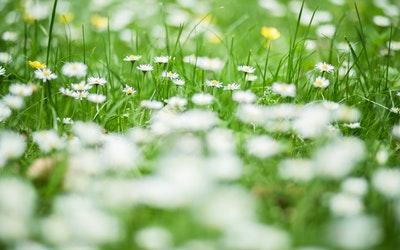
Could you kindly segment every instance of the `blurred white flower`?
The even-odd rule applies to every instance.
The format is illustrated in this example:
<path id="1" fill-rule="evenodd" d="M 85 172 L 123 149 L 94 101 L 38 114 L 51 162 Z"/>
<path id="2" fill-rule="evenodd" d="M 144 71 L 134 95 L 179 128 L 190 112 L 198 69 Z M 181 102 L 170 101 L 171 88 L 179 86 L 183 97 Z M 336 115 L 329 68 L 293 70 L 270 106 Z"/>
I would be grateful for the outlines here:
<path id="1" fill-rule="evenodd" d="M 33 136 L 33 141 L 39 146 L 40 150 L 44 152 L 44 153 L 48 153 L 54 150 L 58 150 L 63 148 L 65 145 L 65 141 L 63 138 L 59 137 L 56 131 L 54 130 L 45 130 L 41 131 L 38 131 L 33 133 L 32 138 Z"/>
<path id="2" fill-rule="evenodd" d="M 74 77 L 81 78 L 86 76 L 87 72 L 87 68 L 88 68 L 86 64 L 79 62 L 68 62 L 64 64 L 61 70 L 64 75 L 68 77 Z"/>
<path id="3" fill-rule="evenodd" d="M 400 197 L 400 169 L 398 168 L 381 168 L 377 170 L 373 173 L 372 180 L 372 184 L 375 189 L 384 196 L 391 199 L 392 198 L 396 198 Z"/>
<path id="4" fill-rule="evenodd" d="M 270 157 L 280 152 L 281 150 L 281 146 L 278 142 L 271 138 L 267 136 L 254 136 L 250 138 L 249 138 L 246 143 L 246 149 L 249 154 L 256 157 L 263 159 Z"/>

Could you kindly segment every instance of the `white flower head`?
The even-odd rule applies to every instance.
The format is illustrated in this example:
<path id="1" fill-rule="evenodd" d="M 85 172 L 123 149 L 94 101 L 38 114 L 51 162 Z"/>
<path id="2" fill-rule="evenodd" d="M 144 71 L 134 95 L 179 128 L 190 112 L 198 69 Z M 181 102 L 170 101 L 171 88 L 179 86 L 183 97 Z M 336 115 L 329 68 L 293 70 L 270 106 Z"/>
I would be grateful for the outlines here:
<path id="1" fill-rule="evenodd" d="M 232 98 L 233 100 L 239 103 L 251 103 L 255 102 L 256 98 L 256 96 L 253 92 L 249 91 L 250 90 L 244 91 L 239 90 L 234 92 L 233 91 Z"/>
<path id="2" fill-rule="evenodd" d="M 39 146 L 40 150 L 44 152 L 44 153 L 48 153 L 54 150 L 58 150 L 63 148 L 65 145 L 65 140 L 59 136 L 55 130 L 44 130 L 42 131 L 34 132 L 32 136 L 33 137 L 33 141 Z"/>
<path id="3" fill-rule="evenodd" d="M 4 67 L 0 66 L 0 76 L 4 76 L 6 73 L 6 71 Z"/>
<path id="4" fill-rule="evenodd" d="M 141 64 L 137 66 L 137 68 L 138 70 L 143 72 L 144 73 L 150 72 L 153 71 L 153 66 L 150 64 Z"/>
<path id="5" fill-rule="evenodd" d="M 273 156 L 281 151 L 281 147 L 280 143 L 271 138 L 267 136 L 255 136 L 248 139 L 246 145 L 246 149 L 249 154 L 259 158 L 264 159 Z"/>
<path id="6" fill-rule="evenodd" d="M 129 55 L 127 56 L 123 59 L 123 60 L 127 62 L 132 62 L 132 63 L 137 61 L 141 59 L 143 57 L 139 55 Z"/>
<path id="7" fill-rule="evenodd" d="M 296 86 L 293 84 L 289 84 L 277 82 L 274 82 L 271 89 L 274 93 L 281 95 L 283 97 L 295 97 L 296 95 Z"/>
<path id="8" fill-rule="evenodd" d="M 206 80 L 205 84 L 207 85 L 205 86 L 216 88 L 222 88 L 223 86 L 221 82 L 216 80 Z"/>
<path id="9" fill-rule="evenodd" d="M 332 73 L 333 72 L 335 68 L 332 65 L 325 62 L 320 62 L 315 65 L 315 68 L 322 73 L 324 72 L 328 73 Z"/>
<path id="10" fill-rule="evenodd" d="M 328 87 L 330 83 L 328 79 L 324 78 L 325 77 L 318 76 L 313 83 L 313 86 L 317 88 L 321 88 L 322 89 Z"/>
<path id="11" fill-rule="evenodd" d="M 106 100 L 106 96 L 105 96 L 101 94 L 88 94 L 87 99 L 88 101 L 98 104 L 102 103 Z"/>
<path id="12" fill-rule="evenodd" d="M 170 58 L 169 56 L 157 56 L 153 58 L 154 63 L 159 64 L 167 64 L 169 62 Z"/>
<path id="13" fill-rule="evenodd" d="M 87 72 L 87 68 L 88 68 L 86 64 L 79 62 L 68 62 L 64 64 L 61 70 L 64 75 L 68 77 L 74 77 L 81 78 L 86 76 Z"/>
<path id="14" fill-rule="evenodd" d="M 24 105 L 24 100 L 21 96 L 11 95 L 13 94 L 8 94 L 2 98 L 2 102 L 8 106 L 9 108 L 17 110 L 22 108 Z"/>
<path id="15" fill-rule="evenodd" d="M 42 68 L 44 69 L 37 69 L 34 73 L 36 78 L 45 82 L 53 80 L 57 78 L 57 75 L 51 71 L 51 70 L 47 68 Z"/>
<path id="16" fill-rule="evenodd" d="M 128 85 L 125 85 L 125 86 L 122 91 L 127 95 L 132 95 L 136 93 L 136 90 L 132 87 Z"/>
<path id="17" fill-rule="evenodd" d="M 33 92 L 33 86 L 30 84 L 24 84 L 16 83 L 9 86 L 9 92 L 14 95 L 24 97 L 31 96 Z"/>
<path id="18" fill-rule="evenodd" d="M 237 69 L 240 73 L 241 72 L 248 74 L 252 74 L 254 73 L 256 69 L 254 67 L 245 65 L 240 65 L 242 66 L 238 66 Z"/>
<path id="19" fill-rule="evenodd" d="M 238 90 L 240 89 L 240 85 L 236 83 L 228 83 L 224 88 L 224 90 L 231 91 Z"/>
<path id="20" fill-rule="evenodd" d="M 161 109 L 163 107 L 163 103 L 159 101 L 153 100 L 145 100 L 141 101 L 141 107 L 150 109 L 157 110 Z"/>
<path id="21" fill-rule="evenodd" d="M 88 84 L 91 85 L 104 86 L 107 82 L 104 78 L 98 77 L 89 77 L 87 81 Z"/>
<path id="22" fill-rule="evenodd" d="M 205 93 L 197 93 L 192 96 L 192 102 L 197 105 L 202 106 L 209 105 L 213 103 L 214 97 L 212 95 Z"/>

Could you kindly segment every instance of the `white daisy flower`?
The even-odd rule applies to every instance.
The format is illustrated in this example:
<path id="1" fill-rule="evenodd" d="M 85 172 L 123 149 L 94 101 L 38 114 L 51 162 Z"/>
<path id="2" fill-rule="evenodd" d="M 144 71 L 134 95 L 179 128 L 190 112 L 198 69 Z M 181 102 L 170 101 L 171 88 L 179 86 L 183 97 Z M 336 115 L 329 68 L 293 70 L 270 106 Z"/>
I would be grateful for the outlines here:
<path id="1" fill-rule="evenodd" d="M 257 80 L 258 78 L 256 75 L 252 74 L 247 74 L 245 78 L 245 81 L 249 82 L 253 82 Z"/>
<path id="2" fill-rule="evenodd" d="M 235 91 L 232 95 L 232 99 L 237 102 L 240 103 L 252 103 L 256 100 L 256 96 L 253 92 L 249 91 L 242 91 L 238 90 L 240 91 Z"/>
<path id="3" fill-rule="evenodd" d="M 64 75 L 68 77 L 74 77 L 81 78 L 86 76 L 88 67 L 84 63 L 78 62 L 68 62 L 64 64 L 61 70 Z"/>
<path id="4" fill-rule="evenodd" d="M 241 72 L 248 74 L 252 74 L 254 73 L 256 69 L 254 67 L 245 65 L 241 65 L 237 67 L 237 69 L 240 73 Z"/>
<path id="5" fill-rule="evenodd" d="M 182 86 L 185 85 L 185 81 L 182 79 L 174 79 L 172 80 L 173 84 L 174 84 L 178 86 Z"/>
<path id="6" fill-rule="evenodd" d="M 159 101 L 153 100 L 142 100 L 140 106 L 141 104 L 141 107 L 150 109 L 157 110 L 161 109 L 163 107 L 163 103 Z"/>
<path id="7" fill-rule="evenodd" d="M 295 97 L 296 95 L 296 86 L 293 84 L 289 84 L 277 82 L 273 83 L 271 90 L 275 93 L 280 95 L 284 97 Z"/>
<path id="8" fill-rule="evenodd" d="M 205 81 L 206 86 L 211 87 L 217 88 L 221 88 L 223 87 L 222 83 L 216 80 L 206 80 L 206 83 Z"/>
<path id="9" fill-rule="evenodd" d="M 192 100 L 193 103 L 200 106 L 210 105 L 213 102 L 214 98 L 212 95 L 205 93 L 197 93 L 193 95 L 191 100 Z"/>
<path id="10" fill-rule="evenodd" d="M 8 160 L 18 158 L 22 156 L 25 151 L 26 147 L 26 141 L 25 137 L 14 132 L 4 131 L 0 133 L 0 167 L 2 167 Z"/>
<path id="11" fill-rule="evenodd" d="M 227 84 L 224 88 L 224 90 L 232 91 L 237 90 L 241 89 L 240 88 L 240 85 L 236 83 L 231 83 Z"/>
<path id="12" fill-rule="evenodd" d="M 76 92 L 72 92 L 72 96 L 70 96 L 78 100 L 82 100 L 87 98 L 89 94 L 89 92 L 85 91 L 74 91 Z"/>
<path id="13" fill-rule="evenodd" d="M 5 52 L 0 52 L 0 63 L 7 64 L 11 62 L 12 61 L 12 57 L 9 53 Z"/>
<path id="14" fill-rule="evenodd" d="M 169 56 L 157 56 L 153 58 L 154 63 L 159 64 L 167 64 L 169 62 L 170 58 Z"/>
<path id="15" fill-rule="evenodd" d="M 31 96 L 33 92 L 33 86 L 30 84 L 24 84 L 16 83 L 11 85 L 10 84 L 9 91 L 11 94 L 23 97 Z"/>
<path id="16" fill-rule="evenodd" d="M 132 95 L 136 93 L 136 90 L 132 87 L 128 85 L 125 85 L 124 89 L 122 91 L 127 95 Z"/>
<path id="17" fill-rule="evenodd" d="M 68 117 L 65 117 L 62 119 L 62 123 L 66 125 L 70 125 L 74 124 L 74 120 L 73 122 L 72 118 Z"/>
<path id="18" fill-rule="evenodd" d="M 17 110 L 22 108 L 24 104 L 24 99 L 20 96 L 19 96 L 8 94 L 2 98 L 2 102 L 8 106 L 9 108 Z"/>
<path id="19" fill-rule="evenodd" d="M 2 76 L 6 74 L 6 71 L 4 67 L 0 66 L 0 76 Z"/>
<path id="20" fill-rule="evenodd" d="M 177 109 L 179 110 L 184 109 L 187 104 L 187 100 L 184 98 L 178 96 L 174 96 L 166 100 L 167 106 L 173 109 Z"/>
<path id="21" fill-rule="evenodd" d="M 322 73 L 324 72 L 328 73 L 332 73 L 334 70 L 334 66 L 332 66 L 332 65 L 325 62 L 320 62 L 316 64 L 315 67 L 318 70 Z"/>
<path id="22" fill-rule="evenodd" d="M 249 154 L 261 159 L 264 159 L 272 156 L 280 152 L 281 150 L 281 146 L 278 142 L 271 138 L 267 136 L 253 136 L 247 140 L 246 147 L 246 149 Z"/>
<path id="23" fill-rule="evenodd" d="M 98 104 L 102 103 L 106 100 L 106 96 L 105 96 L 101 94 L 89 94 L 87 97 L 88 101 Z"/>
<path id="24" fill-rule="evenodd" d="M 0 102 L 0 122 L 2 122 L 8 118 L 11 114 L 12 112 L 10 108 L 4 104 Z"/>
<path id="25" fill-rule="evenodd" d="M 99 77 L 89 77 L 87 81 L 89 85 L 94 85 L 103 86 L 107 83 L 106 79 Z"/>
<path id="26" fill-rule="evenodd" d="M 53 73 L 50 69 L 46 68 L 42 68 L 44 69 L 37 69 L 34 73 L 36 78 L 45 82 L 53 80 L 57 78 L 57 75 Z"/>
<path id="27" fill-rule="evenodd" d="M 149 64 L 140 64 L 142 65 L 138 65 L 137 68 L 138 70 L 144 72 L 142 73 L 146 73 L 149 72 L 153 70 L 153 66 Z"/>
<path id="28" fill-rule="evenodd" d="M 65 141 L 60 137 L 58 135 L 56 131 L 54 130 L 46 130 L 42 131 L 34 132 L 32 136 L 33 137 L 33 141 L 39 146 L 40 150 L 46 153 L 50 152 L 50 151 L 62 149 L 65 145 Z"/>
<path id="29" fill-rule="evenodd" d="M 76 91 L 86 91 L 92 88 L 92 85 L 87 84 L 83 81 L 79 83 L 77 83 L 71 84 L 71 88 Z"/>
<path id="30" fill-rule="evenodd" d="M 324 88 L 328 87 L 330 83 L 329 80 L 323 77 L 319 76 L 320 77 L 317 77 L 313 83 L 313 86 L 319 88 Z"/>
<path id="31" fill-rule="evenodd" d="M 162 77 L 167 78 L 171 80 L 177 79 L 179 78 L 179 74 L 175 72 L 169 71 L 163 71 L 161 75 Z"/>
<path id="32" fill-rule="evenodd" d="M 141 59 L 143 57 L 140 55 L 130 55 L 126 56 L 123 60 L 127 62 L 135 62 Z"/>

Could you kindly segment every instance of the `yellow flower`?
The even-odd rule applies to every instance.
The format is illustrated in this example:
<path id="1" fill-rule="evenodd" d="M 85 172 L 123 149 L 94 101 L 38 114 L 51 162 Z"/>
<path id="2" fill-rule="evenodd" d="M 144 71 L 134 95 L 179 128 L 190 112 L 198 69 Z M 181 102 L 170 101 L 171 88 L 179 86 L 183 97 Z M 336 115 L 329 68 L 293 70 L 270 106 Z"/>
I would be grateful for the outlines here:
<path id="1" fill-rule="evenodd" d="M 74 18 L 74 15 L 70 12 L 63 12 L 65 13 L 61 13 L 58 17 L 58 21 L 63 24 L 66 24 L 71 23 Z"/>
<path id="2" fill-rule="evenodd" d="M 263 26 L 261 29 L 261 35 L 268 40 L 274 40 L 278 39 L 281 35 L 281 33 L 276 28 L 272 27 Z"/>
<path id="3" fill-rule="evenodd" d="M 98 15 L 92 15 L 90 19 L 91 24 L 96 28 L 100 30 L 105 30 L 107 28 L 108 24 L 108 19 L 109 18 Z"/>
<path id="4" fill-rule="evenodd" d="M 41 69 L 46 68 L 46 65 L 42 63 L 39 61 L 28 61 L 29 66 L 33 68 L 34 69 Z"/>

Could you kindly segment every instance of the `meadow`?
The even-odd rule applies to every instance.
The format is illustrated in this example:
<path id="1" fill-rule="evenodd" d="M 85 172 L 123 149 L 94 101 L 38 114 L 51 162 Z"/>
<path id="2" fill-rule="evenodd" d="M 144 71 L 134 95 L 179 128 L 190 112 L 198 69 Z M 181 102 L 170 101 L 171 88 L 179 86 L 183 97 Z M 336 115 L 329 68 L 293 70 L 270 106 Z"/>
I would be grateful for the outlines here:
<path id="1" fill-rule="evenodd" d="M 337 250 L 400 250 L 400 3 L 394 0 L 72 0 L 0 0 L 0 249 L 27 250 Z"/>

